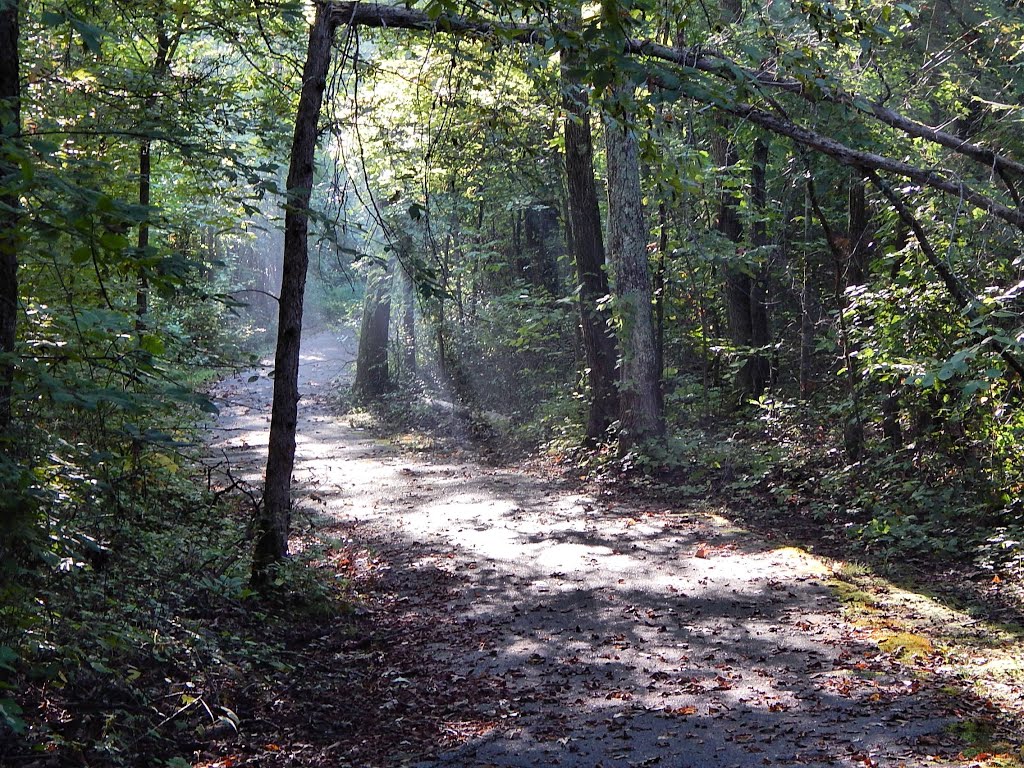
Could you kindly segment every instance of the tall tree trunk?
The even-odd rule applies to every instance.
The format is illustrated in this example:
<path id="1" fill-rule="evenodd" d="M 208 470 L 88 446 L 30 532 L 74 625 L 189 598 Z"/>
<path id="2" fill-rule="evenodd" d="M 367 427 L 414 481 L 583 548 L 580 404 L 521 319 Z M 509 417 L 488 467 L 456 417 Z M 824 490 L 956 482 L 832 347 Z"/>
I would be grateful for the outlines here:
<path id="1" fill-rule="evenodd" d="M 812 231 L 813 211 L 811 206 L 809 189 L 805 187 L 804 210 L 803 216 L 804 228 L 802 243 L 800 309 L 801 316 L 800 335 L 799 388 L 801 397 L 808 398 L 816 387 L 814 377 L 815 326 L 818 318 L 818 304 L 815 286 L 813 280 L 810 259 L 812 248 Z"/>
<path id="2" fill-rule="evenodd" d="M 149 287 L 148 268 L 145 263 L 147 259 L 150 240 L 150 226 L 148 209 L 151 204 L 152 164 L 152 138 L 147 136 L 140 141 L 138 166 L 139 174 L 139 205 L 144 211 L 144 218 L 139 225 L 137 241 L 137 257 L 140 261 L 137 271 L 136 319 L 135 323 L 137 333 L 144 330 L 149 307 Z M 157 18 L 157 51 L 152 70 L 154 92 L 145 98 L 143 114 L 149 114 L 157 102 L 156 90 L 160 80 L 169 72 L 172 41 L 165 30 L 163 20 Z M 180 40 L 181 29 L 180 25 L 174 41 Z"/>
<path id="3" fill-rule="evenodd" d="M 579 305 L 590 392 L 589 409 L 586 432 L 589 441 L 600 440 L 617 417 L 618 409 L 618 394 L 615 382 L 616 344 L 608 324 L 608 318 L 599 308 L 599 304 L 609 293 L 608 279 L 605 270 L 605 254 L 593 162 L 591 115 L 586 93 L 571 73 L 583 65 L 579 52 L 570 47 L 562 53 L 562 80 L 566 118 L 564 126 L 568 206 L 569 242 L 580 286 Z"/>
<path id="4" fill-rule="evenodd" d="M 658 369 L 658 358 L 652 299 L 651 279 L 647 251 L 647 238 L 642 199 L 638 139 L 627 114 L 620 119 L 606 113 L 605 122 L 606 158 L 608 177 L 608 237 L 610 258 L 615 272 L 615 304 L 621 331 L 621 350 L 619 384 L 620 448 L 625 449 L 664 436 L 665 426 Z M 624 102 L 631 101 L 631 94 L 625 89 L 619 89 Z"/>
<path id="5" fill-rule="evenodd" d="M 760 260 L 751 280 L 749 300 L 751 335 L 751 346 L 762 350 L 771 343 L 771 335 L 768 311 L 768 278 L 765 258 L 769 243 L 768 229 L 765 219 L 767 215 L 767 165 L 769 157 L 769 142 L 759 137 L 754 144 L 751 176 L 752 202 L 756 217 L 751 229 L 751 243 Z M 750 398 L 760 396 L 769 383 L 771 370 L 770 361 L 765 352 L 758 352 L 750 357 L 746 365 L 747 370 L 746 383 Z"/>
<path id="6" fill-rule="evenodd" d="M 849 264 L 846 285 L 861 285 L 867 282 L 870 258 L 870 237 L 869 214 L 866 200 L 865 185 L 862 178 L 857 174 L 850 180 L 848 223 L 850 242 Z"/>
<path id="7" fill-rule="evenodd" d="M 390 332 L 392 265 L 391 264 L 367 286 L 357 354 L 356 369 L 353 391 L 356 398 L 362 401 L 371 401 L 379 399 L 391 389 L 391 382 L 388 355 Z"/>
<path id="8" fill-rule="evenodd" d="M 770 335 L 766 303 L 766 279 L 762 269 L 751 270 L 749 264 L 729 263 L 725 269 L 725 286 L 730 340 L 739 347 L 765 347 L 770 341 Z M 735 388 L 739 401 L 758 396 L 766 387 L 769 376 L 769 362 L 763 354 L 746 352 L 747 356 L 736 375 Z M 737 245 L 743 241 L 743 229 L 735 197 L 729 189 L 722 190 L 716 227 L 721 234 Z M 763 215 L 766 207 L 766 170 L 768 144 L 759 139 L 755 144 L 752 162 L 752 203 L 759 216 Z M 715 158 L 721 168 L 732 169 L 740 158 L 736 147 L 725 137 L 718 137 L 714 143 Z M 750 245 L 762 248 L 768 243 L 766 226 L 758 221 L 750 230 Z"/>
<path id="9" fill-rule="evenodd" d="M 313 179 L 319 119 L 330 61 L 334 26 L 329 9 L 318 2 L 314 22 L 311 29 L 296 118 L 287 185 L 288 203 L 285 218 L 285 228 L 272 413 L 264 496 L 257 527 L 252 576 L 254 584 L 265 585 L 269 568 L 287 554 L 290 519 L 290 489 L 295 450 L 298 398 L 298 372 L 305 283 L 308 263 L 308 211 Z"/>
<path id="10" fill-rule="evenodd" d="M 536 203 L 526 209 L 524 215 L 524 238 L 529 257 L 528 273 L 529 281 L 534 288 L 543 290 L 553 297 L 558 296 L 560 289 L 555 251 L 551 247 L 552 233 L 556 230 L 558 217 L 557 209 L 552 205 Z"/>
<path id="11" fill-rule="evenodd" d="M 666 271 L 667 267 L 666 263 L 668 246 L 668 207 L 665 201 L 661 201 L 658 208 L 659 228 L 657 264 L 654 274 L 654 285 L 653 289 L 655 306 L 656 347 L 656 366 L 658 379 L 661 384 L 660 395 L 663 403 L 665 386 L 664 372 L 665 310 L 667 299 Z"/>
<path id="12" fill-rule="evenodd" d="M 402 296 L 403 304 L 401 349 L 402 347 L 402 358 L 405 374 L 410 377 L 415 376 L 417 371 L 417 346 L 415 316 L 415 286 L 412 276 L 405 267 L 401 265 Z"/>
<path id="13" fill-rule="evenodd" d="M 0 0 L 0 357 L 0 433 L 5 433 L 12 420 L 12 394 L 18 307 L 18 258 L 21 215 L 19 197 L 16 191 L 19 168 L 12 156 L 17 152 L 21 129 L 19 42 L 19 3 L 15 0 Z"/>
<path id="14" fill-rule="evenodd" d="M 743 266 L 734 262 L 741 256 L 738 252 L 735 257 L 727 261 L 724 270 L 726 305 L 729 335 L 732 342 L 739 347 L 747 347 L 751 344 L 752 333 L 750 309 L 751 280 L 748 272 Z M 718 232 L 738 247 L 742 240 L 743 232 L 736 199 L 732 191 L 724 182 L 720 194 L 716 225 Z M 739 161 L 738 149 L 725 135 L 713 137 L 712 148 L 715 162 L 724 173 L 730 173 Z M 740 400 L 746 396 L 749 384 L 745 381 L 745 362 L 737 375 L 736 386 Z M 719 121 L 724 129 L 728 127 L 724 119 Z"/>
<path id="15" fill-rule="evenodd" d="M 148 209 L 151 203 L 151 155 L 152 139 L 146 138 L 141 141 L 139 152 L 139 206 L 146 210 L 146 219 L 139 224 L 137 243 L 137 257 L 140 261 L 137 271 L 136 316 L 135 325 L 138 332 L 145 330 L 148 308 L 148 299 L 149 289 L 148 270 L 144 263 L 149 248 L 150 236 L 150 229 Z"/>

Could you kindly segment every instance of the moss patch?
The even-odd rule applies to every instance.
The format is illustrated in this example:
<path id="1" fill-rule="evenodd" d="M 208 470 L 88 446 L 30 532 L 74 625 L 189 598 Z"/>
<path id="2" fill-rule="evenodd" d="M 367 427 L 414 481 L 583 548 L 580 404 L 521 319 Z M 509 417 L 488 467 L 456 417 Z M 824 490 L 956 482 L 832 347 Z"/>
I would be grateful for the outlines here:
<path id="1" fill-rule="evenodd" d="M 873 595 L 861 589 L 856 585 L 837 578 L 830 581 L 829 585 L 838 599 L 847 609 L 871 611 L 877 607 L 877 602 Z"/>
<path id="2" fill-rule="evenodd" d="M 882 637 L 878 643 L 880 649 L 884 652 L 894 655 L 898 660 L 906 662 L 929 657 L 936 651 L 930 639 L 922 635 L 909 632 L 899 632 Z"/>

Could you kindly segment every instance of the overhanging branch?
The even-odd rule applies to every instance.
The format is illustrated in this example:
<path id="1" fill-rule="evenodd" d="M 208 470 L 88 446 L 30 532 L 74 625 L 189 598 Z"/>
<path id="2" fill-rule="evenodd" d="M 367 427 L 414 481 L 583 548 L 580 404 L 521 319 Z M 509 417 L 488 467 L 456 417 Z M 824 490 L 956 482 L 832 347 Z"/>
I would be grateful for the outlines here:
<path id="1" fill-rule="evenodd" d="M 928 262 L 941 278 L 949 294 L 971 321 L 977 320 L 979 315 L 975 300 L 948 266 L 937 254 L 931 244 L 922 224 L 901 199 L 894 189 L 873 171 L 866 171 L 865 176 L 882 194 L 892 205 L 900 217 L 913 231 L 920 247 Z M 1011 348 L 996 336 L 991 336 L 990 339 L 1000 355 L 1011 369 L 1024 379 L 1024 364 L 1016 356 Z"/>
<path id="2" fill-rule="evenodd" d="M 895 174 L 961 199 L 1024 231 L 1024 212 L 1009 207 L 961 182 L 951 179 L 941 172 L 922 168 L 878 154 L 852 148 L 838 141 L 802 127 L 786 119 L 771 114 L 747 104 L 730 105 L 712 102 L 709 98 L 706 103 L 777 134 L 789 137 L 801 144 L 831 157 L 843 165 L 861 169 L 881 170 Z"/>
<path id="3" fill-rule="evenodd" d="M 1024 177 L 1024 164 L 948 132 L 922 123 L 877 103 L 872 103 L 840 88 L 810 89 L 799 80 L 745 67 L 716 52 L 698 48 L 670 47 L 649 40 L 630 38 L 624 42 L 624 53 L 658 60 L 702 72 L 723 80 L 746 83 L 755 88 L 768 88 L 794 94 L 812 103 L 827 102 L 852 108 L 910 136 L 940 145 L 976 162 L 1003 178 L 1013 193 L 1014 189 L 1007 176 Z M 332 4 L 334 23 L 362 26 L 500 37 L 510 42 L 545 44 L 566 31 L 554 27 L 546 30 L 535 25 L 493 22 L 446 14 L 433 19 L 421 10 L 404 7 L 361 2 L 338 2 Z"/>

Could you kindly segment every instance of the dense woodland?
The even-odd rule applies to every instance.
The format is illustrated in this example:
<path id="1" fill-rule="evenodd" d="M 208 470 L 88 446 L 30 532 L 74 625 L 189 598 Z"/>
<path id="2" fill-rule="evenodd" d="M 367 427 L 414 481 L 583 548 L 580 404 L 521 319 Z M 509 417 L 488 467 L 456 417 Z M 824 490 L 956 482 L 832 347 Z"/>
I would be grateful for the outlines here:
<path id="1" fill-rule="evenodd" d="M 1013 0 L 968 2 L 603 0 L 598 5 L 417 0 L 398 5 L 207 0 L 0 2 L 0 743 L 0 761 L 50 754 L 55 764 L 129 765 L 141 754 L 179 762 L 178 704 L 152 704 L 210 658 L 249 654 L 258 667 L 273 644 L 253 628 L 281 613 L 318 609 L 337 597 L 288 554 L 301 329 L 354 328 L 360 348 L 351 386 L 338 387 L 338 411 L 370 411 L 383 429 L 437 427 L 429 402 L 450 405 L 466 442 L 496 461 L 539 456 L 576 479 L 684 503 L 724 498 L 753 510 L 759 525 L 812 532 L 834 550 L 880 567 L 907 564 L 992 589 L 1011 604 L 1024 576 L 1024 320 L 1023 10 Z M 203 465 L 203 425 L 215 411 L 210 382 L 276 354 L 270 450 L 263 487 L 216 481 Z M 193 643 L 181 616 L 207 623 L 213 614 L 242 624 Z M 61 718 L 102 689 L 117 717 Z"/>

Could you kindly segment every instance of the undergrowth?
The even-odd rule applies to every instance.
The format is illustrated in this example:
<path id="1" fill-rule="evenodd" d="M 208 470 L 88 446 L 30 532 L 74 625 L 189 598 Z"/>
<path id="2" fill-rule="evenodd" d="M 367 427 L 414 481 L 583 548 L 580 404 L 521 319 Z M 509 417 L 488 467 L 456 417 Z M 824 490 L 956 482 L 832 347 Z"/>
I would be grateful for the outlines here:
<path id="1" fill-rule="evenodd" d="M 6 575 L 0 641 L 0 763 L 13 765 L 39 757 L 48 765 L 188 765 L 209 742 L 234 735 L 254 687 L 291 669 L 286 637 L 297 622 L 339 617 L 348 608 L 345 582 L 323 578 L 296 559 L 277 570 L 271 592 L 258 596 L 248 588 L 251 506 L 245 498 L 218 496 L 176 468 L 152 469 L 134 485 L 117 489 L 117 497 L 79 512 L 81 526 L 98 532 L 96 555 L 69 558 L 55 569 L 44 562 L 26 563 Z"/>
<path id="2" fill-rule="evenodd" d="M 621 453 L 612 442 L 587 449 L 574 448 L 556 440 L 548 448 L 572 476 L 634 493 L 655 494 L 677 502 L 684 500 L 722 504 L 742 517 L 754 518 L 768 527 L 886 569 L 898 569 L 914 563 L 931 568 L 954 568 L 976 581 L 1010 592 L 1024 583 L 1024 511 L 1014 492 L 993 478 L 979 462 L 966 461 L 964 447 L 944 445 L 927 435 L 896 449 L 875 429 L 868 428 L 862 449 L 854 461 L 845 449 L 842 422 L 806 418 L 807 410 L 785 402 L 765 399 L 727 420 L 679 415 L 663 441 Z"/>

